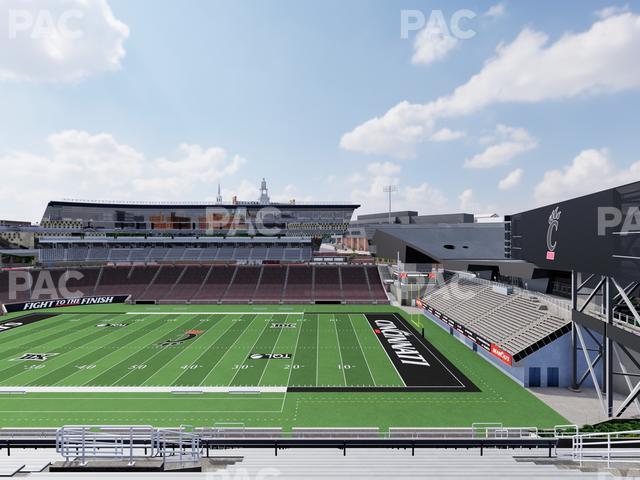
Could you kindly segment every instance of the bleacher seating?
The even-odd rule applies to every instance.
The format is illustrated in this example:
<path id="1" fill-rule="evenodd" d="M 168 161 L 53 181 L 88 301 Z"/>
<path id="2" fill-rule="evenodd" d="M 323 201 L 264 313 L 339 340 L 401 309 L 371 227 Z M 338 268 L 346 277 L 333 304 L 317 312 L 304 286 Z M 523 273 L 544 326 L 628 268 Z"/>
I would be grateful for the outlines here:
<path id="1" fill-rule="evenodd" d="M 195 293 L 191 300 L 192 303 L 218 303 L 228 287 L 233 277 L 236 267 L 224 266 L 214 266 L 211 271 L 208 277 L 201 286 L 198 292 Z"/>
<path id="2" fill-rule="evenodd" d="M 340 272 L 339 268 L 331 267 L 315 267 L 315 280 L 314 297 L 316 301 L 342 301 L 342 294 L 340 284 Z"/>
<path id="3" fill-rule="evenodd" d="M 566 326 L 571 320 L 553 313 L 541 303 L 535 294 L 514 293 L 507 295 L 495 292 L 490 284 L 480 283 L 470 279 L 461 278 L 452 281 L 425 296 L 425 303 L 454 320 L 513 354 L 518 353 Z"/>
<path id="4" fill-rule="evenodd" d="M 313 269 L 309 266 L 300 266 L 292 265 L 288 267 L 287 280 L 283 297 L 283 301 L 286 303 L 296 303 L 307 302 L 314 297 L 312 296 L 313 292 L 312 283 Z"/>
<path id="5" fill-rule="evenodd" d="M 261 268 L 249 267 L 238 267 L 233 280 L 225 294 L 221 299 L 221 303 L 243 303 L 252 299 L 257 286 L 257 283 L 260 277 Z"/>
<path id="6" fill-rule="evenodd" d="M 282 297 L 287 268 L 281 266 L 276 265 L 272 266 L 267 266 L 263 267 L 261 280 L 253 298 L 253 303 L 278 303 Z"/>
<path id="7" fill-rule="evenodd" d="M 350 298 L 349 302 L 359 303 L 372 301 L 372 297 L 368 283 L 368 279 L 364 268 L 357 268 L 347 266 L 345 267 L 339 267 L 341 272 L 343 292 L 344 298 Z"/>
<path id="8" fill-rule="evenodd" d="M 74 247 L 64 248 L 60 247 L 44 248 L 40 249 L 40 262 L 45 265 L 52 265 L 64 263 L 79 263 L 88 262 L 92 263 L 109 262 L 117 263 L 166 262 L 172 263 L 179 262 L 245 262 L 249 261 L 256 262 L 270 261 L 289 262 L 310 262 L 313 256 L 311 247 L 298 248 L 264 247 L 192 247 L 174 246 L 170 248 L 166 247 L 130 248 L 126 247 L 112 248 L 97 246 L 92 248 L 82 247 Z"/>
<path id="9" fill-rule="evenodd" d="M 245 266 L 225 265 L 108 265 L 101 267 L 34 269 L 22 272 L 24 276 L 33 275 L 33 285 L 38 283 L 37 275 L 50 275 L 55 286 L 62 276 L 79 273 L 81 278 L 72 275 L 66 284 L 71 296 L 118 295 L 131 295 L 132 301 L 154 301 L 162 303 L 281 303 L 311 303 L 315 301 L 357 303 L 388 303 L 376 267 L 358 266 L 322 266 L 293 264 L 288 266 L 280 265 Z M 32 300 L 47 300 L 53 298 L 50 291 L 47 296 L 37 298 L 31 288 L 19 292 L 17 298 L 9 299 L 9 271 L 0 271 L 0 303 L 13 303 Z M 56 292 L 56 298 L 66 296 L 65 292 Z M 342 270 L 343 287 L 339 276 Z M 520 341 L 514 336 L 513 342 Z"/>

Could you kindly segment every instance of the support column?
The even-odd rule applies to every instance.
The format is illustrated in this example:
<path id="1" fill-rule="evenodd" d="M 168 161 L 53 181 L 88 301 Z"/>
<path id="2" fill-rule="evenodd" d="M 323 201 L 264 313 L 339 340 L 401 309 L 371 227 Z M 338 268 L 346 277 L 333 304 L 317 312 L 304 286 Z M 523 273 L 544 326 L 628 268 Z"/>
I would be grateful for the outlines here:
<path id="1" fill-rule="evenodd" d="M 603 342 L 604 352 L 604 366 L 605 376 L 604 383 L 606 387 L 606 404 L 608 417 L 613 417 L 613 402 L 614 398 L 613 379 L 613 343 L 609 336 L 609 326 L 613 324 L 614 286 L 610 277 L 606 277 L 604 301 L 606 320 L 605 337 Z"/>
<path id="2" fill-rule="evenodd" d="M 574 322 L 572 320 L 571 339 L 571 387 L 574 391 L 578 389 L 577 374 L 577 334 Z M 577 310 L 577 299 L 578 273 L 572 270 L 571 275 L 571 291 L 572 313 Z"/>

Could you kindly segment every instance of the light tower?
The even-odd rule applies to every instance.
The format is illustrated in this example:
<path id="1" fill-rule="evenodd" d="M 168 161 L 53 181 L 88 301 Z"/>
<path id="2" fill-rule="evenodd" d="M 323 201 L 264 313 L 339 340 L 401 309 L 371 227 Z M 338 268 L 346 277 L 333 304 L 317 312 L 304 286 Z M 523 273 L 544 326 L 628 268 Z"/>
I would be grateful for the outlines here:
<path id="1" fill-rule="evenodd" d="M 389 214 L 389 218 L 388 221 L 390 225 L 392 223 L 391 219 L 392 203 L 391 205 L 392 193 L 398 192 L 398 186 L 396 185 L 388 185 L 384 186 L 383 191 L 388 194 L 388 199 L 389 211 L 388 209 Z"/>

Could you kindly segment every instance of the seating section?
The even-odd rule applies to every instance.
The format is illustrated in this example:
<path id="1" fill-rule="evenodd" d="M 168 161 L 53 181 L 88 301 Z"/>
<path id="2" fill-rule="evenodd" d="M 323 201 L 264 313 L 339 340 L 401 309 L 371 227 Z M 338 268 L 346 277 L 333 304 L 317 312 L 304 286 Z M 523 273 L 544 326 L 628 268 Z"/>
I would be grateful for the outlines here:
<path id="1" fill-rule="evenodd" d="M 349 303 L 353 302 L 355 303 L 370 302 L 373 300 L 368 283 L 367 271 L 363 268 L 341 268 L 342 282 L 342 288 L 344 297 L 350 299 Z"/>
<path id="2" fill-rule="evenodd" d="M 290 264 L 253 266 L 244 265 L 110 265 L 99 267 L 36 269 L 20 271 L 0 271 L 0 303 L 14 303 L 33 300 L 42 300 L 70 296 L 115 295 L 130 295 L 132 300 L 153 301 L 166 304 L 173 303 L 229 304 L 246 303 L 304 303 L 325 302 L 362 303 L 388 303 L 377 268 L 368 266 L 323 266 Z M 66 282 L 60 282 L 64 275 L 67 279 L 66 288 L 70 293 L 47 290 L 41 291 L 36 290 L 46 276 L 45 288 L 53 284 L 57 287 Z M 18 283 L 26 285 L 12 299 L 10 295 L 10 275 L 19 275 L 21 279 Z"/>
<path id="3" fill-rule="evenodd" d="M 192 303 L 218 303 L 226 291 L 234 275 L 236 268 L 231 266 L 220 266 L 218 267 L 214 267 L 206 280 L 204 280 L 203 284 L 199 291 L 195 293 L 194 297 L 191 299 Z"/>
<path id="4" fill-rule="evenodd" d="M 226 292 L 222 300 L 223 303 L 241 303 L 246 301 L 246 299 L 252 299 L 260 277 L 260 269 L 252 267 L 237 267 L 235 275 Z"/>
<path id="5" fill-rule="evenodd" d="M 343 301 L 342 292 L 340 284 L 340 268 L 330 267 L 315 267 L 315 282 L 314 297 L 316 301 Z"/>
<path id="6" fill-rule="evenodd" d="M 312 251 L 311 247 L 295 248 L 269 247 L 213 247 L 197 248 L 175 246 L 171 248 L 160 247 L 138 248 L 73 247 L 65 248 L 58 247 L 52 248 L 41 248 L 40 253 L 40 262 L 45 265 L 52 265 L 64 263 L 103 262 L 123 263 L 128 262 L 136 263 L 151 262 L 196 262 L 200 261 L 231 262 L 237 261 L 241 262 L 252 261 L 307 262 L 312 259 Z"/>
<path id="7" fill-rule="evenodd" d="M 255 303 L 277 303 L 281 300 L 283 292 L 283 287 L 285 283 L 287 268 L 285 267 L 275 265 L 273 266 L 267 266 L 263 267 L 261 280 L 253 299 Z"/>
<path id="8" fill-rule="evenodd" d="M 449 282 L 443 286 L 425 296 L 424 302 L 428 305 L 513 354 L 520 352 L 563 328 L 571 321 L 567 318 L 562 318 L 557 314 L 552 313 L 548 306 L 533 294 L 515 293 L 508 295 L 495 292 L 490 284 L 481 283 L 468 279 L 460 278 Z"/>
<path id="9" fill-rule="evenodd" d="M 283 302 L 288 303 L 298 303 L 309 302 L 313 297 L 313 268 L 309 266 L 288 266 L 287 281 L 284 287 Z"/>

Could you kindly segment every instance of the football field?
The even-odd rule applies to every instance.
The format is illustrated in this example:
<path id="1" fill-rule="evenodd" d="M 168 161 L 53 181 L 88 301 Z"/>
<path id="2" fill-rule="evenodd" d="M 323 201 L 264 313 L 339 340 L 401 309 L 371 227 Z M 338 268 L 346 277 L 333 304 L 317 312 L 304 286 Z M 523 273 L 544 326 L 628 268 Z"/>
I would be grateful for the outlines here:
<path id="1" fill-rule="evenodd" d="M 440 389 L 472 389 L 470 382 L 441 356 L 433 356 L 437 350 L 395 314 L 329 313 L 324 314 L 249 312 L 140 313 L 130 312 L 120 314 L 106 313 L 30 314 L 21 319 L 24 324 L 2 333 L 0 386 L 29 387 L 288 387 L 321 391 L 327 389 L 347 391 L 351 389 L 400 390 L 405 388 Z"/>
<path id="2" fill-rule="evenodd" d="M 434 426 L 467 426 L 476 421 L 498 421 L 528 426 L 535 417 L 535 425 L 561 423 L 565 420 L 438 327 L 419 318 L 413 320 L 394 307 L 350 306 L 253 307 L 249 306 L 141 306 L 117 305 L 69 308 L 5 317 L 0 327 L 0 426 L 56 426 L 64 424 L 150 424 L 159 425 L 239 423 L 256 426 Z"/>

